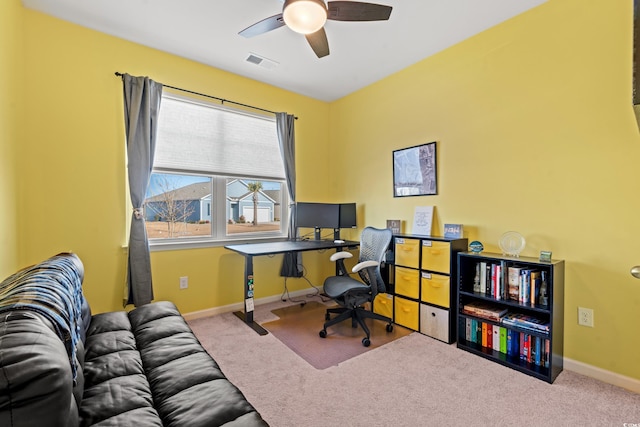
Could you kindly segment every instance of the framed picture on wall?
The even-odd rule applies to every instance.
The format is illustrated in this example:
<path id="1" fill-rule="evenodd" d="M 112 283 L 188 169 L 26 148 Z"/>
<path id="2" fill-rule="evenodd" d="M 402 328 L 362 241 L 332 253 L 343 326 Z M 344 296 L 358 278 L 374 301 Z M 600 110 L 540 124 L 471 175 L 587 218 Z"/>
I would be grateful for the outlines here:
<path id="1" fill-rule="evenodd" d="M 427 195 L 437 195 L 436 152 L 436 141 L 424 144 L 393 151 L 393 187 L 394 197 L 420 196 Z"/>

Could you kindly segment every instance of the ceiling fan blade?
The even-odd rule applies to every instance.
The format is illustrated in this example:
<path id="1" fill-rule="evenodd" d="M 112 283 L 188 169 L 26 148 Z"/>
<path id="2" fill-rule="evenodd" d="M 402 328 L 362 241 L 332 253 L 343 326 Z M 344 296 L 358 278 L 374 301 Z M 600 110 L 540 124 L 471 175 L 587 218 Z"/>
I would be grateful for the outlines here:
<path id="1" fill-rule="evenodd" d="M 375 21 L 388 20 L 392 10 L 391 6 L 370 3 L 351 1 L 328 1 L 328 19 L 339 21 Z"/>
<path id="2" fill-rule="evenodd" d="M 274 30 L 281 27 L 285 25 L 282 15 L 281 13 L 262 20 L 254 24 L 239 32 L 239 35 L 249 38 Z"/>
<path id="3" fill-rule="evenodd" d="M 313 50 L 319 59 L 320 58 L 329 55 L 329 47 L 327 37 L 324 28 L 321 29 L 312 34 L 304 35 Z"/>

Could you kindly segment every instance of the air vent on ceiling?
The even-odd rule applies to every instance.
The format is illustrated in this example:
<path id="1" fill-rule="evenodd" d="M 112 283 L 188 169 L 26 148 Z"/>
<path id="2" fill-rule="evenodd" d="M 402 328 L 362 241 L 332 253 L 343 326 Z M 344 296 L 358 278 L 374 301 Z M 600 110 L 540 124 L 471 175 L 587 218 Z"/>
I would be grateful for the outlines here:
<path id="1" fill-rule="evenodd" d="M 247 62 L 254 64 L 269 70 L 276 68 L 279 64 L 276 62 L 267 58 L 263 57 L 253 53 L 250 53 L 246 59 Z"/>

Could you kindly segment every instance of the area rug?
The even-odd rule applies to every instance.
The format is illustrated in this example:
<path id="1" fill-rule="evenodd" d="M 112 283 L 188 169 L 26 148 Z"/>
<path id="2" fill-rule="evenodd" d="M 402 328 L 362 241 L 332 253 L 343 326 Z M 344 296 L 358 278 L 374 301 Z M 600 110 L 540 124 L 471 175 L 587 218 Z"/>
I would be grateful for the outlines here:
<path id="1" fill-rule="evenodd" d="M 321 370 L 338 364 L 363 353 L 370 351 L 401 337 L 409 335 L 412 331 L 395 324 L 392 332 L 386 332 L 386 323 L 379 320 L 365 319 L 371 333 L 370 339 L 371 343 L 369 347 L 364 347 L 361 343 L 366 334 L 360 327 L 352 328 L 350 319 L 328 328 L 326 338 L 320 338 L 319 333 L 322 329 L 325 317 L 326 305 L 313 301 L 302 305 L 298 304 L 271 311 L 280 319 L 262 324 L 262 326 L 298 355 L 314 367 Z"/>

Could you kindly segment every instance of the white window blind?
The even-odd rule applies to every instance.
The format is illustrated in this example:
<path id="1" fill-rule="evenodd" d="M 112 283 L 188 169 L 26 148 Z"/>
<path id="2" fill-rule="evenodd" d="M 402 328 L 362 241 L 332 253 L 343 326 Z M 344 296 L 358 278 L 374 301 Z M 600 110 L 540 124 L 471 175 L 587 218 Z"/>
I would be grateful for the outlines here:
<path id="1" fill-rule="evenodd" d="M 284 179 L 284 168 L 277 137 L 275 119 L 203 103 L 174 96 L 163 95 L 158 122 L 157 144 L 155 153 L 154 168 L 162 168 L 202 173 L 213 173 L 230 176 L 257 177 L 275 179 Z"/>

